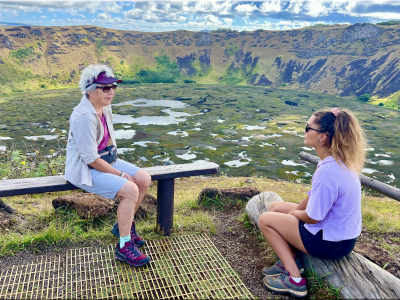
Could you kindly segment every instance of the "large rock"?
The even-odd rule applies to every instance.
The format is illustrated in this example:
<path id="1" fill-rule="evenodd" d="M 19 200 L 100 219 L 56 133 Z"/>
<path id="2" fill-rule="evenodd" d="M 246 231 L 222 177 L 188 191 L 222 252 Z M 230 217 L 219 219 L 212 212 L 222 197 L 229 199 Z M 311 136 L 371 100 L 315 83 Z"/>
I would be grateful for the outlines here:
<path id="1" fill-rule="evenodd" d="M 78 215 L 83 218 L 108 216 L 108 215 L 115 214 L 115 212 L 121 199 L 110 199 L 90 193 L 76 193 L 57 198 L 52 201 L 53 207 L 56 209 L 61 207 L 64 208 L 69 208 L 76 211 Z M 140 206 L 135 215 L 135 219 L 141 220 L 142 219 L 147 219 L 151 215 L 156 214 L 156 206 L 157 200 L 153 196 L 146 194 Z"/>
<path id="2" fill-rule="evenodd" d="M 4 212 L 0 211 L 0 233 L 3 230 L 8 229 L 10 226 L 12 219 L 9 214 L 8 214 Z"/>
<path id="3" fill-rule="evenodd" d="M 58 197 L 60 198 L 53 199 L 52 204 L 55 209 L 62 208 L 69 208 L 76 211 L 78 215 L 83 218 L 94 217 L 99 217 L 110 214 L 112 210 L 115 206 L 116 201 L 99 196 L 95 194 L 87 193 L 75 193 L 69 195 Z"/>
<path id="4" fill-rule="evenodd" d="M 0 231 L 4 230 L 9 228 L 12 221 L 12 219 L 11 214 L 14 213 L 14 209 L 13 209 L 7 205 L 1 200 L 0 201 Z"/>
<path id="5" fill-rule="evenodd" d="M 200 202 L 201 204 L 204 198 L 219 199 L 223 200 L 226 199 L 246 201 L 251 198 L 260 193 L 261 192 L 259 189 L 252 187 L 243 187 L 239 188 L 225 189 L 210 188 L 206 188 L 201 191 L 198 197 L 199 204 Z"/>
<path id="6" fill-rule="evenodd" d="M 344 30 L 342 35 L 341 38 L 341 43 L 350 43 L 354 42 L 359 41 L 362 39 L 368 39 L 379 38 L 379 37 L 383 31 L 381 28 L 373 24 L 365 23 L 358 23 L 348 27 Z"/>
<path id="7" fill-rule="evenodd" d="M 268 191 L 269 192 L 264 192 L 259 194 L 255 196 L 249 200 L 246 206 L 245 211 L 249 218 L 250 223 L 258 227 L 259 229 L 259 225 L 258 220 L 260 216 L 263 212 L 268 212 L 270 207 L 273 202 L 279 201 L 283 201 L 283 200 L 279 195 L 274 192 Z"/>
<path id="8" fill-rule="evenodd" d="M 196 46 L 211 46 L 213 45 L 213 41 L 210 33 L 206 32 L 203 32 L 200 38 L 196 43 Z"/>

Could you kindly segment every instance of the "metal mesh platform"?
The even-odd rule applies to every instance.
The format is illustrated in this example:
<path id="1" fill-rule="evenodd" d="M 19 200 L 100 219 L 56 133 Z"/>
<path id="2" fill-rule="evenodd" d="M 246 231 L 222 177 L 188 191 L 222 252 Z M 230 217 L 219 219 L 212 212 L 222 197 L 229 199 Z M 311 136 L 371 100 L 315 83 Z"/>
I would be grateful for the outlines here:
<path id="1" fill-rule="evenodd" d="M 207 299 L 212 298 L 227 299 L 231 298 L 240 299 L 248 299 L 253 297 L 238 276 L 232 269 L 209 238 L 205 235 L 193 235 L 174 238 L 147 241 L 142 251 L 151 257 L 151 262 L 145 266 L 137 268 L 115 261 L 113 253 L 115 247 L 111 245 L 105 248 L 85 248 L 69 250 L 64 258 L 56 257 L 51 260 L 44 258 L 39 262 L 24 266 L 10 268 L 0 273 L 0 298 L 6 299 L 13 298 L 66 298 L 79 299 L 84 298 L 155 299 Z"/>

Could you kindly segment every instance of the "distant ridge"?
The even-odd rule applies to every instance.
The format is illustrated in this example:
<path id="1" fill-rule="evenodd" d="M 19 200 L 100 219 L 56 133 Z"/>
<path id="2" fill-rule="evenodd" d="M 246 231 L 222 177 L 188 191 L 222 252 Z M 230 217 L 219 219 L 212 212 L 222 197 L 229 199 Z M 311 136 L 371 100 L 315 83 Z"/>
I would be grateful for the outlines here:
<path id="1" fill-rule="evenodd" d="M 4 22 L 0 21 L 0 27 L 13 26 L 25 26 L 28 24 L 18 23 L 14 23 Z"/>
<path id="2" fill-rule="evenodd" d="M 79 82 L 79 72 L 89 64 L 104 63 L 112 66 L 117 76 L 123 77 L 125 83 L 175 83 L 235 84 L 260 86 L 298 90 L 307 90 L 338 95 L 344 97 L 357 97 L 364 94 L 369 94 L 380 99 L 386 98 L 400 91 L 400 25 L 378 25 L 367 23 L 359 23 L 352 25 L 336 25 L 277 31 L 258 30 L 249 32 L 228 31 L 224 30 L 195 32 L 183 30 L 168 32 L 145 32 L 117 30 L 93 26 L 20 26 L 0 27 L 0 80 L 2 87 L 0 94 L 75 85 Z M 398 99 L 388 101 L 382 100 L 382 104 L 398 109 Z"/>

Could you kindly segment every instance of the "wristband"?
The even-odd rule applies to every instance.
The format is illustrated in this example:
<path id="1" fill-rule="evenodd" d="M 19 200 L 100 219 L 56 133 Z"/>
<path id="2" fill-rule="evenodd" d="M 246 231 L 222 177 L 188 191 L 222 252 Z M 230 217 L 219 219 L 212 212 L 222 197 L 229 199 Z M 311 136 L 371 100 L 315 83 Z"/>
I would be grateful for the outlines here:
<path id="1" fill-rule="evenodd" d="M 121 171 L 121 175 L 120 173 L 119 177 L 123 177 L 123 176 L 125 173 Z"/>

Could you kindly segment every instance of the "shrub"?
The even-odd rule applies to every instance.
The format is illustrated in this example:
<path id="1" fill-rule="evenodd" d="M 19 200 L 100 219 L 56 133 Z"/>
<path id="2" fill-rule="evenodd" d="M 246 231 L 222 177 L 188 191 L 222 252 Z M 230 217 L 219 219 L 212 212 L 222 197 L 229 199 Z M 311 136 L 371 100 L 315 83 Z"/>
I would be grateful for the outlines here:
<path id="1" fill-rule="evenodd" d="M 234 55 L 239 51 L 239 48 L 235 45 L 230 45 L 225 49 L 225 53 L 229 58 L 229 56 Z"/>
<path id="2" fill-rule="evenodd" d="M 184 82 L 185 83 L 189 84 L 192 83 L 196 83 L 196 81 L 195 80 L 185 79 Z"/>
<path id="3" fill-rule="evenodd" d="M 383 106 L 385 105 L 381 102 L 380 101 L 379 106 Z"/>
<path id="4" fill-rule="evenodd" d="M 358 100 L 365 102 L 367 102 L 371 97 L 371 95 L 367 93 L 364 94 L 358 97 Z"/>

